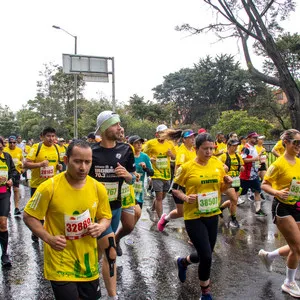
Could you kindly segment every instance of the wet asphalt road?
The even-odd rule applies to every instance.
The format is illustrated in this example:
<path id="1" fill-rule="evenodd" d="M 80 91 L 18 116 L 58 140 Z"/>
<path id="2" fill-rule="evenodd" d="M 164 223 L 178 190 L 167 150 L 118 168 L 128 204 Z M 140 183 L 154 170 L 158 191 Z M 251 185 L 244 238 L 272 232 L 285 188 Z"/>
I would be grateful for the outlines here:
<path id="1" fill-rule="evenodd" d="M 237 217 L 241 225 L 240 229 L 232 229 L 228 227 L 228 212 L 224 211 L 224 219 L 220 219 L 219 226 L 219 233 L 214 255 L 211 277 L 211 284 L 213 299 L 294 299 L 288 295 L 281 292 L 281 285 L 285 277 L 285 260 L 280 258 L 273 263 L 273 272 L 269 273 L 261 263 L 257 254 L 260 249 L 272 250 L 285 244 L 284 239 L 272 223 L 270 210 L 272 201 L 264 201 L 263 207 L 269 216 L 265 218 L 258 218 L 253 215 L 254 207 L 252 202 L 248 201 L 239 207 Z M 133 232 L 121 240 L 121 246 L 123 250 L 123 256 L 117 258 L 118 288 L 119 299 L 139 299 L 143 300 L 166 299 L 190 300 L 199 299 L 200 291 L 196 265 L 189 266 L 187 274 L 187 280 L 183 285 L 178 279 L 174 256 L 184 256 L 190 253 L 194 248 L 187 243 L 188 238 L 185 232 L 182 218 L 169 223 L 164 232 L 158 232 L 156 225 L 151 222 L 146 211 L 146 207 L 151 205 L 152 200 L 146 199 L 142 212 L 142 216 Z M 31 241 L 31 233 L 23 222 L 22 217 L 16 217 L 12 215 L 9 219 L 9 250 L 13 263 L 12 268 L 8 269 L 0 268 L 0 299 L 54 299 L 49 282 L 43 279 L 43 248 L 42 243 L 36 244 Z M 172 198 L 165 198 L 164 203 L 164 211 L 168 212 L 175 207 Z M 22 209 L 29 198 L 29 190 L 26 186 L 23 191 L 25 196 L 19 202 Z M 101 278 L 102 298 L 106 299 L 106 292 Z M 299 273 L 296 278 L 300 279 Z M 12 202 L 12 213 L 14 207 Z"/>

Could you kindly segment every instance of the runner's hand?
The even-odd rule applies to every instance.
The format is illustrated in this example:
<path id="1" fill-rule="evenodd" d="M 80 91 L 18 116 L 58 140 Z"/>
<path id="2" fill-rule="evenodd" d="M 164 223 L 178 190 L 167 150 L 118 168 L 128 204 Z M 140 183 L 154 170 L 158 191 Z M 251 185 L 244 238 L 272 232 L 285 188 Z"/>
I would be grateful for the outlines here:
<path id="1" fill-rule="evenodd" d="M 87 232 L 91 237 L 95 238 L 101 235 L 104 230 L 103 226 L 99 225 L 101 224 L 95 223 L 91 223 L 87 228 Z"/>
<path id="2" fill-rule="evenodd" d="M 280 197 L 278 198 L 285 199 L 285 201 L 288 197 L 289 193 L 289 188 L 286 188 L 279 191 L 276 191 L 276 194 L 273 196 L 278 197 Z"/>
<path id="3" fill-rule="evenodd" d="M 66 247 L 66 240 L 65 236 L 61 235 L 55 235 L 57 236 L 52 236 L 48 243 L 54 250 L 61 251 Z"/>
<path id="4" fill-rule="evenodd" d="M 49 161 L 47 160 L 43 160 L 45 161 L 40 162 L 40 167 L 47 167 L 49 163 Z"/>
<path id="5" fill-rule="evenodd" d="M 9 179 L 6 183 L 7 186 L 10 187 L 14 184 L 13 183 L 12 179 Z"/>
<path id="6" fill-rule="evenodd" d="M 189 194 L 191 195 L 187 195 L 185 198 L 185 202 L 186 202 L 190 204 L 195 203 L 197 201 L 198 195 L 196 194 Z"/>
<path id="7" fill-rule="evenodd" d="M 229 185 L 232 184 L 233 180 L 232 177 L 231 177 L 227 175 L 223 177 L 224 183 Z"/>
<path id="8" fill-rule="evenodd" d="M 128 176 L 129 172 L 127 171 L 125 167 L 124 167 L 119 163 L 117 163 L 117 167 L 115 168 L 115 172 L 117 177 L 124 177 Z"/>

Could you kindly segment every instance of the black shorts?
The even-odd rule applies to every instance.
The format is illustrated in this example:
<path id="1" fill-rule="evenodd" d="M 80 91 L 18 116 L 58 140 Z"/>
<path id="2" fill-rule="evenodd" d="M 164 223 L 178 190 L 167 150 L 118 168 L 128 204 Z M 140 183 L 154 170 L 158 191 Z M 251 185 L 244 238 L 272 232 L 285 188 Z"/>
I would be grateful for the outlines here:
<path id="1" fill-rule="evenodd" d="M 266 171 L 267 170 L 266 163 L 261 163 L 259 167 L 258 171 Z"/>
<path id="2" fill-rule="evenodd" d="M 101 295 L 101 291 L 99 283 L 99 279 L 95 279 L 97 280 L 82 282 L 57 281 L 51 281 L 51 283 L 54 294 L 56 300 L 65 300 L 84 299 L 93 300 L 100 299 Z"/>
<path id="3" fill-rule="evenodd" d="M 273 223 L 276 224 L 276 216 L 283 218 L 288 216 L 292 216 L 298 224 L 299 221 L 300 223 L 300 211 L 296 209 L 296 207 L 295 205 L 291 205 L 285 204 L 274 198 L 272 205 L 272 211 Z"/>
<path id="4" fill-rule="evenodd" d="M 19 173 L 18 174 L 14 176 L 13 183 L 13 187 L 17 187 L 18 189 L 20 182 L 20 177 L 21 177 Z"/>
<path id="5" fill-rule="evenodd" d="M 10 209 L 10 200 L 11 192 L 7 191 L 9 192 L 4 193 L 0 193 L 0 216 L 3 217 L 8 217 Z"/>
<path id="6" fill-rule="evenodd" d="M 241 195 L 246 195 L 249 188 L 253 191 L 255 191 L 261 193 L 261 186 L 260 181 L 258 176 L 256 179 L 252 180 L 245 180 L 241 179 L 241 186 L 242 190 Z"/>

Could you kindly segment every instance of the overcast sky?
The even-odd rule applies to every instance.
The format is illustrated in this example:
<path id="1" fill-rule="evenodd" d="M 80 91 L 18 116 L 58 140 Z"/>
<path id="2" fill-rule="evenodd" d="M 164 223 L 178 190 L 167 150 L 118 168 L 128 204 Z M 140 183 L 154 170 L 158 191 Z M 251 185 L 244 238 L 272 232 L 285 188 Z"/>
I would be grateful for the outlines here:
<path id="1" fill-rule="evenodd" d="M 244 67 L 244 58 L 235 40 L 229 40 L 217 43 L 215 35 L 208 35 L 188 36 L 188 33 L 181 33 L 174 30 L 175 26 L 187 23 L 200 27 L 213 22 L 213 17 L 209 8 L 200 0 L 115 0 L 103 1 L 53 0 L 49 1 L 33 0 L 1 1 L 0 8 L 1 48 L 0 46 L 1 64 L 0 80 L 1 84 L 1 105 L 7 105 L 14 111 L 19 110 L 29 99 L 33 99 L 36 94 L 36 82 L 39 78 L 38 74 L 43 68 L 43 64 L 53 62 L 62 65 L 62 53 L 74 53 L 74 39 L 63 31 L 52 28 L 52 25 L 57 25 L 78 37 L 78 54 L 100 56 L 115 57 L 116 91 L 116 99 L 120 102 L 126 102 L 135 93 L 151 101 L 153 97 L 152 88 L 163 82 L 163 77 L 182 68 L 192 66 L 207 55 L 213 56 L 223 53 L 231 53 Z M 111 83 L 88 83 L 84 94 L 86 98 L 98 98 L 100 94 L 111 98 Z M 293 33 L 299 29 L 300 5 L 300 0 L 297 0 L 298 5 L 295 12 L 285 24 L 286 29 Z"/>

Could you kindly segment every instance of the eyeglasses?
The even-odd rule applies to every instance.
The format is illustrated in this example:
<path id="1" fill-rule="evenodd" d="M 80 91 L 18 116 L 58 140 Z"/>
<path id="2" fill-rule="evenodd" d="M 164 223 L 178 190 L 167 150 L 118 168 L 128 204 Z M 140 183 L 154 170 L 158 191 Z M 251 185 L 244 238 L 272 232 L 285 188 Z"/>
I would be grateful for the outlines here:
<path id="1" fill-rule="evenodd" d="M 16 144 L 16 142 L 9 142 L 9 144 Z"/>
<path id="2" fill-rule="evenodd" d="M 291 143 L 295 146 L 300 146 L 300 140 L 291 140 Z"/>

